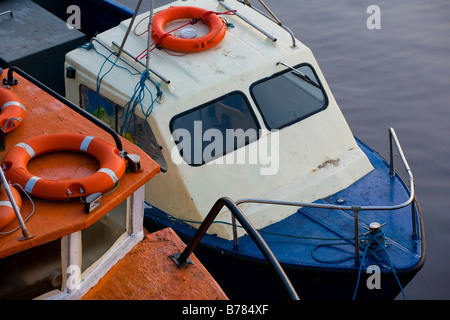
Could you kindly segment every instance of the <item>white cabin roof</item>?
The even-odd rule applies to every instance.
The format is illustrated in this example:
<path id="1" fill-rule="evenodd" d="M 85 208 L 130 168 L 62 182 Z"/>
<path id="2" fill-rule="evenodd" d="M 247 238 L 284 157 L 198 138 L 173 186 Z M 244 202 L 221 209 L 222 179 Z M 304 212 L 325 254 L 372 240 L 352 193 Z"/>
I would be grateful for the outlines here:
<path id="1" fill-rule="evenodd" d="M 273 41 L 236 16 L 230 15 L 223 15 L 225 19 L 234 26 L 227 29 L 225 37 L 217 46 L 205 51 L 187 54 L 174 53 L 172 56 L 165 51 L 156 49 L 150 52 L 150 69 L 156 71 L 170 82 L 169 86 L 153 74 L 152 78 L 161 83 L 164 93 L 164 104 L 155 105 L 153 117 L 157 117 L 161 110 L 167 111 L 172 114 L 187 107 L 176 108 L 180 98 L 192 97 L 194 104 L 196 95 L 208 100 L 207 93 L 212 92 L 219 86 L 225 91 L 232 89 L 242 90 L 243 86 L 252 81 L 268 76 L 268 69 L 273 73 L 283 71 L 285 67 L 275 65 L 279 61 L 289 63 L 288 59 L 298 63 L 299 57 L 292 59 L 292 54 L 302 56 L 311 54 L 309 49 L 297 40 L 295 49 L 292 45 L 292 39 L 288 32 L 271 21 L 272 27 L 269 33 L 278 40 Z M 103 42 L 117 52 L 118 48 L 112 43 L 121 44 L 131 19 L 124 21 L 118 26 L 98 35 L 97 39 Z M 125 51 L 137 58 L 147 47 L 148 33 L 136 37 L 133 32 L 134 26 L 125 44 Z M 170 6 L 182 6 L 193 5 L 217 12 L 223 12 L 228 11 L 218 1 L 204 0 L 191 0 L 189 1 L 177 1 L 163 7 L 155 9 L 155 13 Z M 232 1 L 225 1 L 244 16 L 251 16 L 251 21 L 258 25 L 267 25 L 268 19 L 238 2 Z M 137 31 L 142 31 L 148 20 L 148 13 L 143 13 L 136 17 L 134 25 Z M 94 41 L 96 49 L 108 56 L 106 51 Z M 140 70 L 144 69 L 142 65 L 129 59 Z M 120 90 L 120 83 L 114 83 L 115 88 Z M 85 66 L 88 67 L 89 59 L 85 59 Z M 119 82 L 126 84 L 122 76 Z M 139 59 L 145 65 L 146 59 Z M 99 61 L 104 61 L 103 57 L 99 56 Z M 211 98 L 215 98 L 215 93 L 211 93 Z M 98 61 L 91 61 L 97 66 Z M 128 58 L 126 54 L 121 55 Z"/>

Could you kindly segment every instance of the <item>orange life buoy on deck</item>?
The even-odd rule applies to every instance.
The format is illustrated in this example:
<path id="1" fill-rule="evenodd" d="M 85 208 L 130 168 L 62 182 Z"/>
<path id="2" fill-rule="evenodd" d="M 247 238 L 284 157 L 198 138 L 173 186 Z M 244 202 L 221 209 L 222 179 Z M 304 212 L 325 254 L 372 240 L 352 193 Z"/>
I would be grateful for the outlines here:
<path id="1" fill-rule="evenodd" d="M 5 227 L 12 222 L 15 217 L 15 213 L 9 198 L 3 186 L 2 185 L 0 192 L 0 231 Z M 16 189 L 11 186 L 9 186 L 10 189 L 15 201 L 18 208 L 20 209 L 22 205 L 22 199 L 19 193 Z"/>
<path id="2" fill-rule="evenodd" d="M 44 134 L 30 138 L 23 142 L 17 144 L 10 149 L 5 156 L 2 163 L 2 168 L 5 172 L 5 176 L 12 184 L 17 183 L 28 193 L 38 198 L 52 200 L 63 200 L 69 198 L 89 195 L 94 193 L 107 191 L 117 183 L 126 171 L 126 162 L 121 156 L 119 150 L 112 145 L 99 138 L 87 135 L 76 133 L 55 133 L 53 134 Z M 98 160 L 100 167 L 98 171 L 88 176 L 77 179 L 58 180 L 54 180 L 42 178 L 32 175 L 27 169 L 28 162 L 34 157 L 44 154 L 58 151 L 84 152 L 94 157 Z"/>
<path id="3" fill-rule="evenodd" d="M 216 45 L 224 38 L 226 31 L 226 25 L 222 18 L 213 12 L 203 8 L 184 6 L 175 6 L 161 11 L 154 15 L 152 22 L 152 30 L 151 34 L 154 41 L 158 42 L 159 45 L 167 49 L 179 52 L 195 52 L 208 49 Z M 194 19 L 199 20 L 209 27 L 210 29 L 209 33 L 201 37 L 190 39 L 177 38 L 167 33 L 164 28 L 167 23 L 178 19 Z"/>
<path id="4" fill-rule="evenodd" d="M 25 116 L 26 111 L 20 99 L 11 91 L 4 88 L 0 88 L 0 127 L 6 132 L 12 131 L 21 124 Z"/>

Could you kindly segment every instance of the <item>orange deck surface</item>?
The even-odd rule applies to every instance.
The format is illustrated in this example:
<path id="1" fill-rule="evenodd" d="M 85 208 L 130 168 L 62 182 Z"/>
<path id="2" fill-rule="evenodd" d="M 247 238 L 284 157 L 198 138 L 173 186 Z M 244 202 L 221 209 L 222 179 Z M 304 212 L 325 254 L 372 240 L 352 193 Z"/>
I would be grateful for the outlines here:
<path id="1" fill-rule="evenodd" d="M 34 215 L 25 223 L 28 230 L 35 237 L 21 241 L 22 233 L 20 228 L 9 235 L 0 235 L 0 258 L 43 244 L 80 230 L 87 228 L 123 201 L 160 171 L 159 165 L 137 147 L 125 139 L 121 139 L 125 151 L 140 155 L 142 172 L 136 173 L 128 172 L 123 176 L 117 189 L 112 193 L 103 197 L 100 208 L 89 214 L 84 213 L 84 205 L 78 198 L 67 201 L 46 201 L 42 200 L 34 201 L 36 207 Z M 25 118 L 19 127 L 6 135 L 5 151 L 0 152 L 0 160 L 4 156 L 8 149 L 30 137 L 44 133 L 69 132 L 75 132 L 92 135 L 103 139 L 115 145 L 114 139 L 106 132 L 15 73 L 14 77 L 18 80 L 19 84 L 12 87 L 12 91 L 21 98 L 26 110 Z M 63 164 L 68 166 L 68 175 L 85 175 L 97 170 L 95 161 L 84 155 L 76 153 L 75 155 L 68 155 L 60 157 L 54 157 L 50 155 L 39 157 L 31 161 L 46 163 L 49 170 Z M 47 177 L 53 173 L 42 170 L 42 165 L 34 165 L 30 161 L 29 168 L 30 172 L 37 175 L 41 174 Z M 22 215 L 25 220 L 32 210 L 31 202 L 23 195 Z M 4 228 L 1 232 L 6 232 L 18 226 L 16 218 L 12 223 Z M 0 77 L 0 82 L 6 75 L 6 69 Z M 34 167 L 41 168 L 39 173 L 34 171 Z"/>
<path id="2" fill-rule="evenodd" d="M 193 254 L 190 257 L 194 264 L 179 269 L 169 255 L 182 252 L 185 246 L 172 229 L 168 228 L 147 235 L 142 243 L 138 244 L 134 249 L 121 260 L 89 291 L 83 296 L 82 300 L 226 300 L 227 297 L 216 282 Z M 123 279 L 128 279 L 124 283 Z"/>

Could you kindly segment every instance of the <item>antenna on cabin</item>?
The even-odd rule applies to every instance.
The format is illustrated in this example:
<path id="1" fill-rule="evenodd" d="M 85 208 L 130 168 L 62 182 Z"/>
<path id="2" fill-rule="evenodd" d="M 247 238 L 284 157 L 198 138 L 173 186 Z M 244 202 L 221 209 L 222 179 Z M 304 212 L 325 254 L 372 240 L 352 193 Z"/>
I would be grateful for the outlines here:
<path id="1" fill-rule="evenodd" d="M 149 19 L 148 39 L 147 47 L 146 66 L 146 70 L 149 70 L 150 54 L 150 46 L 151 38 L 152 22 L 154 7 L 154 2 L 155 1 L 151 0 L 150 14 Z"/>
<path id="2" fill-rule="evenodd" d="M 129 25 L 123 40 L 118 52 L 117 55 L 118 57 L 121 54 L 125 45 L 125 43 L 131 30 L 133 24 L 142 3 L 142 0 L 139 0 L 135 10 L 132 18 Z"/>
<path id="3" fill-rule="evenodd" d="M 142 3 L 142 0 L 139 0 L 135 10 L 132 18 L 128 27 L 125 35 L 121 45 L 117 54 L 117 56 L 120 56 L 124 49 L 124 47 L 130 32 L 133 25 L 138 12 Z M 150 12 L 149 21 L 148 37 L 147 46 L 146 67 L 146 70 L 149 70 L 149 66 L 150 54 L 149 56 L 150 48 L 151 38 L 152 20 L 154 8 L 154 2 L 155 1 L 151 0 Z"/>

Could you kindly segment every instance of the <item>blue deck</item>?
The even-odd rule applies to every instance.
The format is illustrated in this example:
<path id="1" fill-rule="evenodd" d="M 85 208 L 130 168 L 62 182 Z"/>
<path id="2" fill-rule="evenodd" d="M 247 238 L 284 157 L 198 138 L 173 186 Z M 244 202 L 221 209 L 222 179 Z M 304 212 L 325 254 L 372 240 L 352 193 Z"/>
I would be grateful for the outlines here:
<path id="1" fill-rule="evenodd" d="M 260 231 L 266 241 L 280 262 L 288 264 L 300 264 L 304 266 L 355 269 L 359 268 L 354 262 L 354 225 L 353 212 L 303 207 L 289 217 Z M 337 200 L 345 200 L 344 205 L 381 206 L 399 205 L 409 199 L 409 190 L 403 181 L 398 175 L 390 178 L 388 164 L 365 144 L 359 141 L 359 145 L 368 156 L 375 169 L 364 177 L 346 189 L 316 203 L 343 204 Z M 412 239 L 413 227 L 411 205 L 392 211 L 360 211 L 359 216 L 359 235 L 366 233 L 371 222 L 387 223 L 383 228 L 386 238 L 387 245 L 386 250 L 390 260 L 397 271 L 408 270 L 419 264 L 422 256 L 421 233 L 420 227 L 417 239 Z M 258 249 L 247 235 L 239 240 L 240 249 L 250 255 Z M 381 263 L 366 255 L 365 261 L 368 265 L 373 264 L 379 265 L 381 269 L 392 270 L 385 253 L 380 253 Z M 360 258 L 362 258 L 364 248 L 363 244 L 360 249 Z M 416 221 L 421 221 L 419 216 Z"/>

